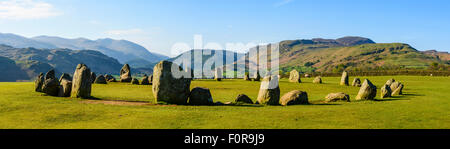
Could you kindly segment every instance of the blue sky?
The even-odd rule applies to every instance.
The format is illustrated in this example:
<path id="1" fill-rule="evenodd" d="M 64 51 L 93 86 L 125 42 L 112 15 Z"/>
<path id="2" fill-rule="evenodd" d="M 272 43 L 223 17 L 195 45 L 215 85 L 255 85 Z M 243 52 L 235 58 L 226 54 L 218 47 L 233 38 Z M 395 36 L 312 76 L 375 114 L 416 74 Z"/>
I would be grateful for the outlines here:
<path id="1" fill-rule="evenodd" d="M 216 42 L 221 44 L 239 42 L 243 43 L 254 42 L 275 42 L 292 39 L 327 38 L 337 38 L 345 36 L 361 36 L 370 38 L 378 43 L 395 42 L 407 43 L 420 50 L 435 49 L 441 51 L 450 51 L 450 0 L 431 0 L 427 1 L 411 0 L 272 0 L 162 0 L 155 1 L 149 0 L 18 0 L 0 0 L 0 33 L 12 33 L 30 37 L 41 35 L 59 36 L 67 38 L 74 38 L 83 37 L 91 39 L 104 38 L 125 39 L 141 44 L 151 51 L 169 55 L 171 47 L 178 42 L 193 43 L 193 35 L 203 35 L 203 43 Z"/>

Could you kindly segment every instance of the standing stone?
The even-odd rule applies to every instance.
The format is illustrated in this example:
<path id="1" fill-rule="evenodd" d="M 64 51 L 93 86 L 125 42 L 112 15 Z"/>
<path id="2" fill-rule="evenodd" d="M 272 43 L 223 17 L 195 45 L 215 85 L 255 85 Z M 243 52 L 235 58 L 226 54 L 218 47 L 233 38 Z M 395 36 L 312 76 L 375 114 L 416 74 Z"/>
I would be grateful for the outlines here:
<path id="1" fill-rule="evenodd" d="M 316 77 L 313 81 L 313 83 L 318 84 L 322 84 L 322 81 L 321 76 Z"/>
<path id="2" fill-rule="evenodd" d="M 146 75 L 144 75 L 141 82 L 141 85 L 150 85 L 149 77 Z"/>
<path id="3" fill-rule="evenodd" d="M 392 82 L 394 83 L 390 84 L 390 87 L 392 91 L 394 91 L 398 88 L 400 87 L 401 83 L 399 82 Z"/>
<path id="4" fill-rule="evenodd" d="M 60 82 L 60 87 L 58 96 L 61 97 L 70 97 L 71 95 L 72 85 L 72 81 L 67 79 L 62 79 Z"/>
<path id="5" fill-rule="evenodd" d="M 95 83 L 95 81 L 97 77 L 95 73 L 93 72 L 92 71 L 90 75 L 92 76 L 90 76 L 91 84 Z"/>
<path id="6" fill-rule="evenodd" d="M 392 92 L 390 86 L 386 84 L 381 88 L 381 99 L 382 99 L 386 98 L 391 97 Z"/>
<path id="7" fill-rule="evenodd" d="M 130 66 L 127 64 L 125 64 L 122 68 L 120 72 L 120 81 L 123 82 L 131 82 L 132 80 Z"/>
<path id="8" fill-rule="evenodd" d="M 104 76 L 107 82 L 116 82 L 116 81 L 115 77 L 111 76 L 113 75 L 107 74 Z"/>
<path id="9" fill-rule="evenodd" d="M 68 74 L 67 73 L 63 73 L 60 78 L 59 81 L 59 82 L 63 82 L 61 81 L 64 80 L 72 81 L 72 77 Z"/>
<path id="10" fill-rule="evenodd" d="M 215 74 L 214 79 L 217 81 L 221 81 L 223 77 L 223 73 L 221 68 L 216 68 L 215 70 Z"/>
<path id="11" fill-rule="evenodd" d="M 391 86 L 391 89 L 393 89 L 393 90 L 391 95 L 394 96 L 402 95 L 403 94 L 402 91 L 404 87 L 404 85 L 399 82 L 395 82 L 397 83 L 393 83 Z M 394 90 L 393 87 L 395 88 Z"/>
<path id="12" fill-rule="evenodd" d="M 76 98 L 90 98 L 91 96 L 92 81 L 91 80 L 91 72 L 89 68 L 84 64 L 78 64 L 76 68 L 75 72 L 73 76 L 72 88 L 71 97 Z"/>
<path id="13" fill-rule="evenodd" d="M 349 76 L 347 72 L 345 71 L 344 71 L 341 78 L 340 85 L 345 86 L 349 86 Z"/>
<path id="14" fill-rule="evenodd" d="M 153 83 L 153 76 L 152 74 L 149 78 L 150 85 L 154 84 Z"/>
<path id="15" fill-rule="evenodd" d="M 251 79 L 249 75 L 249 73 L 245 73 L 244 80 L 247 81 L 251 81 Z"/>
<path id="16" fill-rule="evenodd" d="M 238 95 L 235 101 L 237 103 L 242 103 L 253 104 L 253 102 L 248 96 L 244 94 L 239 94 L 241 95 Z"/>
<path id="17" fill-rule="evenodd" d="M 393 79 L 391 79 L 386 82 L 386 86 L 387 85 L 390 87 L 395 81 L 396 83 L 395 79 L 391 78 Z"/>
<path id="18" fill-rule="evenodd" d="M 42 89 L 44 93 L 45 93 L 51 96 L 58 96 L 59 92 L 59 85 L 60 85 L 58 80 L 57 80 L 55 76 L 55 72 L 53 69 L 46 73 L 46 74 L 44 78 L 44 81 Z"/>
<path id="19" fill-rule="evenodd" d="M 374 99 L 376 96 L 377 91 L 377 87 L 372 84 L 368 79 L 365 79 L 364 84 L 363 82 L 362 86 L 359 91 L 357 97 L 356 95 L 356 100 L 374 100 Z"/>
<path id="20" fill-rule="evenodd" d="M 257 100 L 259 104 L 266 105 L 279 105 L 280 97 L 280 95 L 279 80 L 277 76 L 269 76 L 265 77 L 261 83 L 261 84 Z"/>
<path id="21" fill-rule="evenodd" d="M 308 96 L 306 92 L 301 91 L 297 90 L 295 90 L 288 93 L 287 93 L 281 97 L 280 104 L 284 106 L 291 105 L 309 104 L 308 100 Z"/>
<path id="22" fill-rule="evenodd" d="M 135 85 L 139 85 L 140 84 L 138 79 L 134 78 L 132 78 L 131 84 Z"/>
<path id="23" fill-rule="evenodd" d="M 97 84 L 107 84 L 107 82 L 104 76 L 103 75 L 99 75 L 96 79 L 94 83 Z"/>
<path id="24" fill-rule="evenodd" d="M 214 104 L 213 99 L 211 95 L 210 90 L 206 88 L 197 87 L 193 89 L 192 90 L 189 97 L 189 104 L 192 105 L 210 105 Z"/>
<path id="25" fill-rule="evenodd" d="M 300 73 L 296 70 L 292 70 L 290 73 L 289 80 L 289 82 L 297 83 L 301 83 Z"/>
<path id="26" fill-rule="evenodd" d="M 341 92 L 339 93 L 332 93 L 328 94 L 325 98 L 326 99 L 325 102 L 334 102 L 341 101 L 350 102 L 350 96 L 347 94 Z"/>
<path id="27" fill-rule="evenodd" d="M 41 72 L 37 77 L 35 81 L 35 91 L 38 92 L 43 92 L 42 89 L 43 84 L 45 80 L 44 77 L 43 73 Z"/>
<path id="28" fill-rule="evenodd" d="M 260 81 L 261 79 L 261 77 L 259 71 L 258 71 L 254 74 L 254 78 L 253 76 L 252 81 Z"/>
<path id="29" fill-rule="evenodd" d="M 355 78 L 353 81 L 352 86 L 357 87 L 361 87 L 362 85 L 361 86 L 361 82 L 360 78 Z"/>
<path id="30" fill-rule="evenodd" d="M 153 76 L 154 77 L 152 89 L 156 102 L 159 101 L 164 101 L 168 103 L 175 104 L 186 104 L 188 100 L 190 94 L 190 90 L 191 78 L 184 78 L 185 75 L 180 75 L 179 74 L 180 78 L 174 78 L 172 71 L 172 65 L 176 70 L 177 66 L 179 71 L 182 71 L 182 68 L 176 64 L 168 61 L 162 61 L 156 65 L 155 64 Z"/>

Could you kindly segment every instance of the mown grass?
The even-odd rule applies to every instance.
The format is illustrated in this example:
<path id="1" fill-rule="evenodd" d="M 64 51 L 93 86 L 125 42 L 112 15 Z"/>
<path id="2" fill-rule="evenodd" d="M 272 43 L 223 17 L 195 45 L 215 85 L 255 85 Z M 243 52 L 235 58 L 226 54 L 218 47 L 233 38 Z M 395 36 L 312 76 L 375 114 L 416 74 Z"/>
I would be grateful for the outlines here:
<path id="1" fill-rule="evenodd" d="M 38 129 L 56 128 L 71 129 L 75 128 L 122 129 L 207 129 L 211 128 L 236 129 L 342 129 L 346 128 L 353 129 L 417 129 L 421 128 L 430 129 L 443 128 L 450 129 L 450 96 L 449 77 L 427 77 L 401 76 L 387 77 L 360 77 L 361 79 L 368 78 L 379 88 L 390 78 L 394 78 L 405 84 L 405 95 L 377 101 L 353 101 L 360 88 L 342 86 L 338 85 L 340 78 L 334 77 L 323 77 L 324 84 L 311 84 L 312 79 L 303 79 L 304 83 L 298 84 L 290 83 L 283 79 L 280 83 L 282 95 L 292 90 L 306 90 L 313 105 L 301 105 L 284 107 L 280 106 L 254 106 L 250 105 L 234 106 L 178 106 L 156 105 L 120 105 L 92 104 L 80 99 L 52 97 L 33 92 L 34 84 L 29 82 L 21 83 L 0 83 L 0 129 L 9 129 L 25 128 Z M 226 80 L 219 82 L 204 80 L 194 80 L 191 87 L 205 87 L 210 88 L 215 101 L 233 101 L 236 96 L 243 93 L 255 100 L 259 89 L 259 82 L 248 82 L 240 80 Z M 111 83 L 107 85 L 94 85 L 92 95 L 97 98 L 104 100 L 136 101 L 147 102 L 153 101 L 151 86 L 142 86 L 118 83 Z M 342 102 L 327 104 L 321 102 L 326 95 L 333 92 L 345 92 L 351 95 L 352 102 L 348 103 Z"/>

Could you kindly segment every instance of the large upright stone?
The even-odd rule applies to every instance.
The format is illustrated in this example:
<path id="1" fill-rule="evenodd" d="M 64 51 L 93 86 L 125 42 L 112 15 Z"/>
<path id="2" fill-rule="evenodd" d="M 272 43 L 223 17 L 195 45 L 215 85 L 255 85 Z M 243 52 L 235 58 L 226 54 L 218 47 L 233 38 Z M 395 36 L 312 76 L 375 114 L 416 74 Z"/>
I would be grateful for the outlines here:
<path id="1" fill-rule="evenodd" d="M 149 77 L 146 75 L 144 75 L 141 82 L 141 85 L 150 85 Z"/>
<path id="2" fill-rule="evenodd" d="M 359 87 L 361 87 L 362 86 L 360 78 L 355 78 L 352 83 L 352 86 Z"/>
<path id="3" fill-rule="evenodd" d="M 168 61 L 162 61 L 156 65 L 153 70 L 154 70 L 153 77 L 154 77 L 152 89 L 156 101 L 154 102 L 162 101 L 173 104 L 186 104 L 188 100 L 190 94 L 190 90 L 191 78 L 185 78 L 186 75 L 178 75 L 174 76 L 176 72 L 172 72 L 172 67 L 177 71 L 182 71 L 182 68 L 176 64 Z"/>
<path id="4" fill-rule="evenodd" d="M 44 82 L 42 88 L 43 92 L 51 96 L 58 96 L 59 92 L 59 85 L 60 85 L 58 80 L 57 80 L 55 76 L 55 71 L 53 69 L 46 73 L 46 74 L 44 78 Z"/>
<path id="5" fill-rule="evenodd" d="M 345 86 L 349 86 L 349 76 L 347 72 L 345 71 L 344 71 L 341 78 L 340 85 Z"/>
<path id="6" fill-rule="evenodd" d="M 189 104 L 192 105 L 210 105 L 214 104 L 212 96 L 209 89 L 205 88 L 197 87 L 193 89 L 192 90 L 189 97 Z"/>
<path id="7" fill-rule="evenodd" d="M 261 84 L 257 100 L 259 104 L 266 105 L 279 105 L 280 97 L 280 95 L 279 80 L 277 76 L 269 76 L 265 77 L 261 83 Z"/>
<path id="8" fill-rule="evenodd" d="M 244 78 L 245 81 L 251 81 L 251 79 L 249 73 L 247 73 L 249 72 L 245 73 Z"/>
<path id="9" fill-rule="evenodd" d="M 376 98 L 377 91 L 377 87 L 372 84 L 368 79 L 365 79 L 364 84 L 363 82 L 362 86 L 359 91 L 357 97 L 356 95 L 356 100 L 374 100 L 375 96 Z"/>
<path id="10" fill-rule="evenodd" d="M 107 84 L 107 80 L 106 79 L 103 75 L 99 75 L 96 79 L 94 83 L 97 84 Z"/>
<path id="11" fill-rule="evenodd" d="M 322 80 L 321 76 L 317 76 L 313 81 L 313 83 L 318 84 L 322 84 L 323 83 Z"/>
<path id="12" fill-rule="evenodd" d="M 217 81 L 222 81 L 223 76 L 223 72 L 221 68 L 216 68 L 215 70 L 215 74 L 214 79 Z"/>
<path id="13" fill-rule="evenodd" d="M 394 82 L 390 87 L 392 91 L 392 94 L 390 95 L 395 96 L 401 95 L 403 94 L 402 91 L 404 87 L 404 85 L 402 83 L 398 82 Z"/>
<path id="14" fill-rule="evenodd" d="M 91 78 L 91 72 L 89 68 L 84 64 L 78 64 L 76 68 L 75 72 L 73 76 L 72 88 L 71 97 L 78 98 L 90 98 L 91 96 L 92 83 Z"/>
<path id="15" fill-rule="evenodd" d="M 391 97 L 392 92 L 390 86 L 386 84 L 381 88 L 381 97 L 380 95 L 381 99 Z"/>
<path id="16" fill-rule="evenodd" d="M 67 79 L 62 79 L 60 82 L 60 87 L 58 96 L 61 97 L 70 97 L 71 95 L 72 85 L 72 81 L 71 81 Z"/>
<path id="17" fill-rule="evenodd" d="M 120 72 L 120 81 L 123 82 L 131 82 L 132 80 L 130 66 L 127 64 L 125 64 L 122 68 Z"/>
<path id="18" fill-rule="evenodd" d="M 297 90 L 295 90 L 290 92 L 289 92 L 282 96 L 280 102 L 280 104 L 284 106 L 291 105 L 309 104 L 308 100 L 308 96 L 306 92 L 301 91 Z"/>
<path id="19" fill-rule="evenodd" d="M 297 83 L 301 83 L 302 82 L 300 77 L 300 73 L 296 70 L 292 70 L 290 73 L 289 80 L 289 82 Z"/>
<path id="20" fill-rule="evenodd" d="M 40 75 L 36 77 L 35 84 L 35 91 L 38 92 L 43 92 L 42 89 L 43 84 L 45 80 L 44 78 L 44 74 L 42 72 L 39 74 Z"/>

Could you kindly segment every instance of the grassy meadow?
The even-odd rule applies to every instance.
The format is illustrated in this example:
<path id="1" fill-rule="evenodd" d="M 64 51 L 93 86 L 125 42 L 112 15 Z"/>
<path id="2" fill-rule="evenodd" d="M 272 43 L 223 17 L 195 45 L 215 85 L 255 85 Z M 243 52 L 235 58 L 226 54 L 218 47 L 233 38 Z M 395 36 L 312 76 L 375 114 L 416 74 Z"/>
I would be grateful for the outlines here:
<path id="1" fill-rule="evenodd" d="M 0 129 L 73 129 L 77 128 L 86 129 L 450 129 L 450 77 L 388 76 L 380 77 L 358 77 L 362 79 L 369 78 L 379 89 L 388 79 L 393 78 L 405 84 L 404 95 L 386 99 L 379 99 L 380 90 L 378 89 L 377 97 L 379 101 L 354 101 L 359 88 L 339 85 L 340 77 L 323 77 L 324 84 L 311 84 L 313 78 L 302 78 L 303 84 L 289 83 L 286 78 L 280 81 L 281 94 L 294 90 L 307 91 L 311 105 L 281 106 L 242 105 L 236 106 L 192 106 L 154 105 L 151 86 L 146 86 L 116 83 L 110 83 L 106 85 L 93 85 L 92 95 L 101 100 L 86 100 L 70 98 L 51 97 L 43 94 L 34 92 L 34 82 L 22 82 L 0 83 Z M 205 87 L 211 90 L 214 100 L 224 102 L 233 101 L 238 94 L 246 94 L 255 101 L 258 93 L 260 83 L 240 80 L 225 80 L 221 82 L 210 80 L 194 80 L 191 87 Z M 328 93 L 343 92 L 350 94 L 352 102 L 323 103 L 324 98 Z M 351 82 L 354 77 L 350 77 Z"/>

